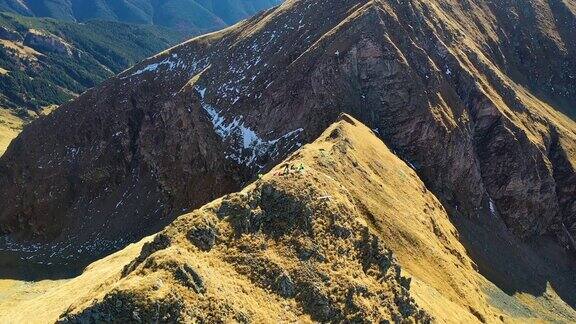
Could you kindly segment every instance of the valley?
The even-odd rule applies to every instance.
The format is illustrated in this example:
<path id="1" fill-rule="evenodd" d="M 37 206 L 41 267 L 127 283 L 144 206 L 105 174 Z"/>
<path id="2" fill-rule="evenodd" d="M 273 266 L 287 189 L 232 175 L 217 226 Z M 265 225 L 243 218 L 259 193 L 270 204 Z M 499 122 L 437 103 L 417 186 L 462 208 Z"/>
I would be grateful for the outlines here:
<path id="1" fill-rule="evenodd" d="M 110 23 L 94 22 L 82 25 L 46 19 L 28 18 L 0 12 L 0 66 L 3 71 L 0 76 L 0 107 L 3 107 L 0 119 L 2 134 L 2 144 L 0 154 L 4 152 L 10 140 L 17 135 L 24 125 L 52 110 L 51 107 L 62 104 L 142 59 L 181 40 L 183 36 L 178 33 L 159 28 Z"/>
<path id="2" fill-rule="evenodd" d="M 280 4 L 281 0 L 227 0 L 223 1 L 205 0 L 168 0 L 164 1 L 146 0 L 131 1 L 127 0 L 77 0 L 65 1 L 55 4 L 48 0 L 3 0 L 0 4 L 0 10 L 33 17 L 47 17 L 65 21 L 84 22 L 92 20 L 121 22 L 135 24 L 159 26 L 183 33 L 188 36 L 204 33 L 224 28 L 261 11 Z"/>

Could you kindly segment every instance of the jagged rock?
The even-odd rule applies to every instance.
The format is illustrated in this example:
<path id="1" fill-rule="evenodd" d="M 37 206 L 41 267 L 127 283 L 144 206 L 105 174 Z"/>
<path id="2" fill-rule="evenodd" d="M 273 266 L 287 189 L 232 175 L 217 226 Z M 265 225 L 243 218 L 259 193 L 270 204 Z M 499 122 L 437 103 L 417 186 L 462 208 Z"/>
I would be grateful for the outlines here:
<path id="1" fill-rule="evenodd" d="M 177 268 L 175 272 L 175 276 L 178 280 L 183 282 L 183 284 L 192 289 L 197 293 L 204 293 L 206 290 L 204 283 L 201 277 L 197 273 L 194 269 L 187 265 L 185 265 Z"/>
<path id="2" fill-rule="evenodd" d="M 124 267 L 123 273 L 124 277 L 134 270 L 151 255 L 156 252 L 165 249 L 169 247 L 171 243 L 170 237 L 164 234 L 160 234 L 155 236 L 153 241 L 144 245 L 141 251 L 140 256 Z"/>
<path id="3" fill-rule="evenodd" d="M 196 246 L 200 249 L 204 251 L 208 251 L 214 246 L 216 239 L 216 234 L 215 230 L 211 227 L 202 227 L 198 228 L 195 228 L 189 231 L 187 238 Z"/>
<path id="4" fill-rule="evenodd" d="M 276 281 L 277 290 L 282 297 L 288 298 L 293 297 L 295 293 L 294 284 L 292 280 L 288 274 L 284 273 L 278 277 Z"/>

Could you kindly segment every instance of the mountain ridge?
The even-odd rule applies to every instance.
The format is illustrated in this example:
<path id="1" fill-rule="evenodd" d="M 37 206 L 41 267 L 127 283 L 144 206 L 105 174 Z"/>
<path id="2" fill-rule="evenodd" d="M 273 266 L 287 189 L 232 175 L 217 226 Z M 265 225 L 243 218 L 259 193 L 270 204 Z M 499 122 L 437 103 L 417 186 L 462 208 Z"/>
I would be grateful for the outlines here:
<path id="1" fill-rule="evenodd" d="M 515 246 L 499 245 L 500 254 L 493 254 L 489 265 L 493 270 L 511 278 L 522 275 L 545 286 L 543 292 L 510 294 L 505 293 L 479 273 L 476 261 L 468 252 L 463 228 L 453 224 L 453 218 L 421 180 L 414 169 L 395 155 L 371 130 L 349 115 L 342 115 L 314 141 L 297 150 L 272 169 L 238 192 L 223 196 L 195 210 L 180 216 L 160 232 L 91 265 L 80 275 L 46 288 L 37 282 L 40 297 L 31 296 L 11 305 L 0 303 L 0 314 L 24 321 L 31 321 L 30 312 L 46 309 L 50 315 L 46 320 L 68 323 L 100 321 L 182 322 L 232 320 L 252 322 L 287 321 L 311 322 L 324 321 L 374 321 L 457 322 L 571 321 L 576 318 L 570 293 L 576 287 L 569 270 L 573 263 L 558 263 L 555 269 L 542 268 L 541 260 L 526 256 Z M 505 225 L 495 223 L 471 226 L 474 231 L 506 234 Z M 475 244 L 484 248 L 491 245 L 491 238 L 480 238 Z M 538 276 L 556 275 L 551 284 Z M 500 262 L 513 262 L 509 269 L 499 267 Z M 522 263 L 509 257 L 516 254 L 525 259 Z M 569 280 L 558 288 L 555 280 Z M 515 289 L 529 289 L 528 285 L 517 285 Z M 564 257 L 549 255 L 556 261 Z"/>
<path id="2" fill-rule="evenodd" d="M 29 300 L 3 305 L 6 313 L 26 317 L 22 310 L 49 309 L 51 318 L 60 322 L 123 321 L 165 322 L 228 321 L 342 321 L 487 322 L 576 321 L 575 250 L 571 243 L 576 235 L 576 122 L 570 118 L 576 63 L 573 51 L 574 1 L 508 0 L 505 6 L 486 0 L 453 1 L 293 0 L 226 29 L 192 39 L 149 58 L 92 89 L 31 125 L 14 141 L 0 161 L 0 261 L 6 262 L 4 278 L 32 279 L 49 301 L 17 288 L 8 291 Z M 62 279 L 62 287 L 45 287 L 42 279 Z M 83 267 L 114 251 L 119 251 L 95 263 L 82 272 Z M 87 283 L 91 289 L 75 291 Z"/>
<path id="3" fill-rule="evenodd" d="M 532 84 L 515 81 L 507 74 L 555 53 L 563 56 L 541 70 L 534 66 L 525 70 L 536 85 L 545 85 L 545 76 L 558 71 L 557 89 L 568 89 L 559 93 L 543 87 L 549 94 L 569 99 L 573 58 L 559 50 L 563 42 L 555 42 L 545 51 L 532 51 L 529 43 L 510 43 L 511 30 L 494 28 L 496 19 L 506 19 L 506 11 L 516 12 L 521 3 L 513 1 L 504 9 L 479 0 L 462 4 L 446 0 L 439 6 L 424 2 L 341 1 L 291 1 L 226 30 L 193 39 L 147 60 L 90 91 L 20 136 L 0 161 L 3 201 L 17 201 L 0 214 L 2 232 L 21 238 L 68 241 L 72 238 L 82 245 L 104 239 L 114 241 L 121 235 L 114 228 L 129 228 L 121 237 L 139 237 L 163 226 L 184 209 L 193 209 L 223 194 L 238 190 L 244 183 L 271 168 L 298 147 L 314 139 L 343 112 L 351 113 L 368 125 L 404 160 L 414 165 L 420 177 L 447 208 L 464 217 L 489 221 L 483 216 L 496 214 L 519 239 L 531 240 L 552 234 L 563 245 L 568 239 L 559 226 L 562 222 L 572 234 L 575 229 L 573 192 L 576 138 L 574 122 L 531 92 Z M 539 29 L 522 20 L 518 33 L 539 38 L 550 36 L 539 28 L 550 22 L 537 20 Z M 72 118 L 78 121 L 78 126 L 60 129 L 40 141 L 32 135 Z M 31 182 L 49 176 L 61 179 L 50 188 Z M 50 160 L 72 166 L 72 172 L 49 164 Z M 96 234 L 99 238 L 74 237 Z M 516 52 L 526 55 L 520 61 Z M 96 121 L 101 128 L 90 126 Z"/>
<path id="4" fill-rule="evenodd" d="M 145 0 L 132 1 L 124 0 L 120 1 L 100 0 L 95 1 L 79 0 L 74 0 L 63 3 L 54 4 L 44 0 L 4 0 L 4 3 L 0 3 L 0 10 L 9 11 L 24 15 L 40 17 L 49 17 L 64 20 L 82 22 L 95 19 L 130 23 L 158 25 L 176 30 L 190 35 L 202 33 L 223 28 L 263 10 L 279 4 L 280 0 L 258 0 L 254 1 L 236 0 L 227 0 L 215 5 L 212 0 L 189 0 L 177 1 L 171 0 L 167 1 Z"/>

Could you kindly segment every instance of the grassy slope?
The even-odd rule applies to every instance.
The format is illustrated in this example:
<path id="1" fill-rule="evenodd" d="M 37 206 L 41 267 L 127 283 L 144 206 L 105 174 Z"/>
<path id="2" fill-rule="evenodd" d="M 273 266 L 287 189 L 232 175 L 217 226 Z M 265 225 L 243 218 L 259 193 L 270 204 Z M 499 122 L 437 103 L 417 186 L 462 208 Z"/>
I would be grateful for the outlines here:
<path id="1" fill-rule="evenodd" d="M 23 125 L 23 121 L 19 118 L 13 115 L 9 110 L 0 108 L 0 154 L 1 156 L 8 146 L 11 140 L 17 136 L 22 129 Z"/>
<path id="2" fill-rule="evenodd" d="M 13 280 L 0 280 L 0 319 L 2 323 L 43 323 L 54 322 L 67 308 L 71 302 L 79 298 L 87 298 L 117 280 L 120 272 L 125 265 L 138 255 L 142 246 L 148 239 L 144 239 L 138 243 L 131 245 L 121 251 L 94 263 L 87 268 L 82 276 L 72 280 L 48 280 L 32 283 Z"/>
<path id="3" fill-rule="evenodd" d="M 7 281 L 10 303 L 0 302 L 0 313 L 9 318 L 16 315 L 21 320 L 31 320 L 26 311 L 40 309 L 52 309 L 44 320 L 54 320 L 59 312 L 68 308 L 74 313 L 91 306 L 95 300 L 101 300 L 114 288 L 154 307 L 156 301 L 175 293 L 186 301 L 201 308 L 202 298 L 180 285 L 171 272 L 173 263 L 186 262 L 196 268 L 206 284 L 206 296 L 214 303 L 224 302 L 236 309 L 242 309 L 254 319 L 289 319 L 310 320 L 294 300 L 280 298 L 256 279 L 266 274 L 249 271 L 255 260 L 265 259 L 290 271 L 300 268 L 321 269 L 339 286 L 351 279 L 373 293 L 383 287 L 355 276 L 358 265 L 351 252 L 339 252 L 351 248 L 350 243 L 329 232 L 332 222 L 356 235 L 366 229 L 375 234 L 397 257 L 404 273 L 413 278 L 410 291 L 418 303 L 441 322 L 476 322 L 480 319 L 487 321 L 523 322 L 528 318 L 567 321 L 576 320 L 576 312 L 559 299 L 550 287 L 543 297 L 522 293 L 512 296 L 505 294 L 477 272 L 475 264 L 461 242 L 459 232 L 440 203 L 426 187 L 411 168 L 398 158 L 367 128 L 349 117 L 331 127 L 315 142 L 304 147 L 285 161 L 291 165 L 305 165 L 305 171 L 283 175 L 283 163 L 241 192 L 218 200 L 190 214 L 182 216 L 162 232 L 170 238 L 170 246 L 151 254 L 129 275 L 119 280 L 120 269 L 136 255 L 141 242 L 93 264 L 83 275 L 59 285 L 46 281 L 25 286 Z M 297 197 L 313 211 L 312 223 L 314 243 L 322 253 L 325 261 L 304 263 L 293 257 L 293 242 L 307 239 L 305 235 L 276 228 L 282 235 L 267 235 L 260 232 L 236 236 L 234 220 L 241 221 L 242 216 L 234 214 L 234 206 L 249 206 L 248 199 L 263 186 L 272 186 L 288 197 Z M 219 237 L 213 249 L 208 252 L 199 251 L 187 238 L 188 230 L 206 222 L 215 224 Z M 253 244 L 266 246 L 262 252 L 251 252 L 246 264 L 242 263 L 241 250 Z M 372 305 L 367 297 L 363 301 L 369 309 L 377 309 L 380 305 Z M 34 291 L 37 286 L 43 294 Z M 518 266 L 518 273 L 525 270 Z"/>

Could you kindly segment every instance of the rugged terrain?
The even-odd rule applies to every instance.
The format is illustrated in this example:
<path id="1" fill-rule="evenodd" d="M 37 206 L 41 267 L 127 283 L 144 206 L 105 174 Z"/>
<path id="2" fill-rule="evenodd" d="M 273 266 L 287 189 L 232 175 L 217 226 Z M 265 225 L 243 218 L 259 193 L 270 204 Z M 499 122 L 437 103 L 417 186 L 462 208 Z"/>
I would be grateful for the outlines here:
<path id="1" fill-rule="evenodd" d="M 412 164 L 423 181 L 451 214 L 485 223 L 502 220 L 517 239 L 540 242 L 549 237 L 569 249 L 576 229 L 575 122 L 560 111 L 573 114 L 576 68 L 574 2 L 509 1 L 505 7 L 481 0 L 461 2 L 456 0 L 399 2 L 348 0 L 332 1 L 294 0 L 220 32 L 199 37 L 157 55 L 90 90 L 55 113 L 32 124 L 14 141 L 0 161 L 0 224 L 6 249 L 19 251 L 32 260 L 53 263 L 95 257 L 161 229 L 183 211 L 194 209 L 224 194 L 236 191 L 262 171 L 268 170 L 301 145 L 314 139 L 343 112 L 349 112 L 367 124 L 401 159 Z M 30 247 L 29 240 L 41 242 Z"/>
<path id="2" fill-rule="evenodd" d="M 160 1 L 154 0 L 81 0 L 54 1 L 50 0 L 0 0 L 0 11 L 6 11 L 28 16 L 43 17 L 49 17 L 68 21 L 83 22 L 91 20 L 100 20 L 153 25 L 165 27 L 191 35 L 223 28 L 248 17 L 260 11 L 281 3 L 280 0 L 167 0 Z"/>
<path id="3" fill-rule="evenodd" d="M 84 24 L 58 21 L 51 19 L 28 18 L 0 12 L 0 106 L 3 110 L 0 119 L 1 138 L 0 155 L 4 152 L 8 142 L 18 133 L 22 125 L 49 111 L 49 107 L 61 104 L 77 96 L 85 90 L 96 85 L 147 57 L 181 41 L 183 36 L 179 33 L 152 26 L 139 26 L 108 22 L 91 22 Z M 17 124 L 11 121 L 19 118 Z"/>
<path id="4" fill-rule="evenodd" d="M 500 254 L 494 254 L 488 266 L 510 278 L 522 275 L 536 283 L 542 283 L 542 276 L 553 276 L 553 281 L 537 294 L 527 293 L 528 285 L 523 285 L 517 293 L 507 294 L 478 273 L 478 266 L 467 251 L 465 234 L 453 225 L 447 211 L 410 166 L 401 160 L 368 128 L 345 114 L 314 142 L 305 146 L 240 192 L 227 195 L 177 219 L 163 231 L 89 266 L 81 276 L 70 280 L 34 284 L 25 298 L 21 297 L 22 288 L 7 288 L 4 298 L 0 293 L 0 319 L 4 322 L 51 322 L 59 318 L 61 323 L 122 322 L 281 322 L 342 321 L 367 322 L 411 320 L 417 322 L 506 322 L 547 321 L 572 322 L 576 320 L 576 311 L 562 300 L 553 286 L 560 280 L 566 280 L 560 290 L 566 300 L 574 303 L 575 279 L 565 255 L 549 255 L 551 261 L 560 261 L 553 270 L 526 254 L 521 262 L 514 262 L 516 269 L 503 269 L 498 262 L 511 262 L 510 255 L 521 255 L 522 248 L 499 244 Z M 485 215 L 494 221 L 485 228 L 480 224 L 473 225 L 476 232 L 490 231 L 495 238 L 506 234 L 505 228 L 495 216 Z M 475 241 L 479 246 L 488 247 L 492 239 Z"/>
<path id="5" fill-rule="evenodd" d="M 3 154 L 13 138 L 15 138 L 22 129 L 24 123 L 22 119 L 16 116 L 14 116 L 12 111 L 7 109 L 0 109 L 0 154 Z"/>

